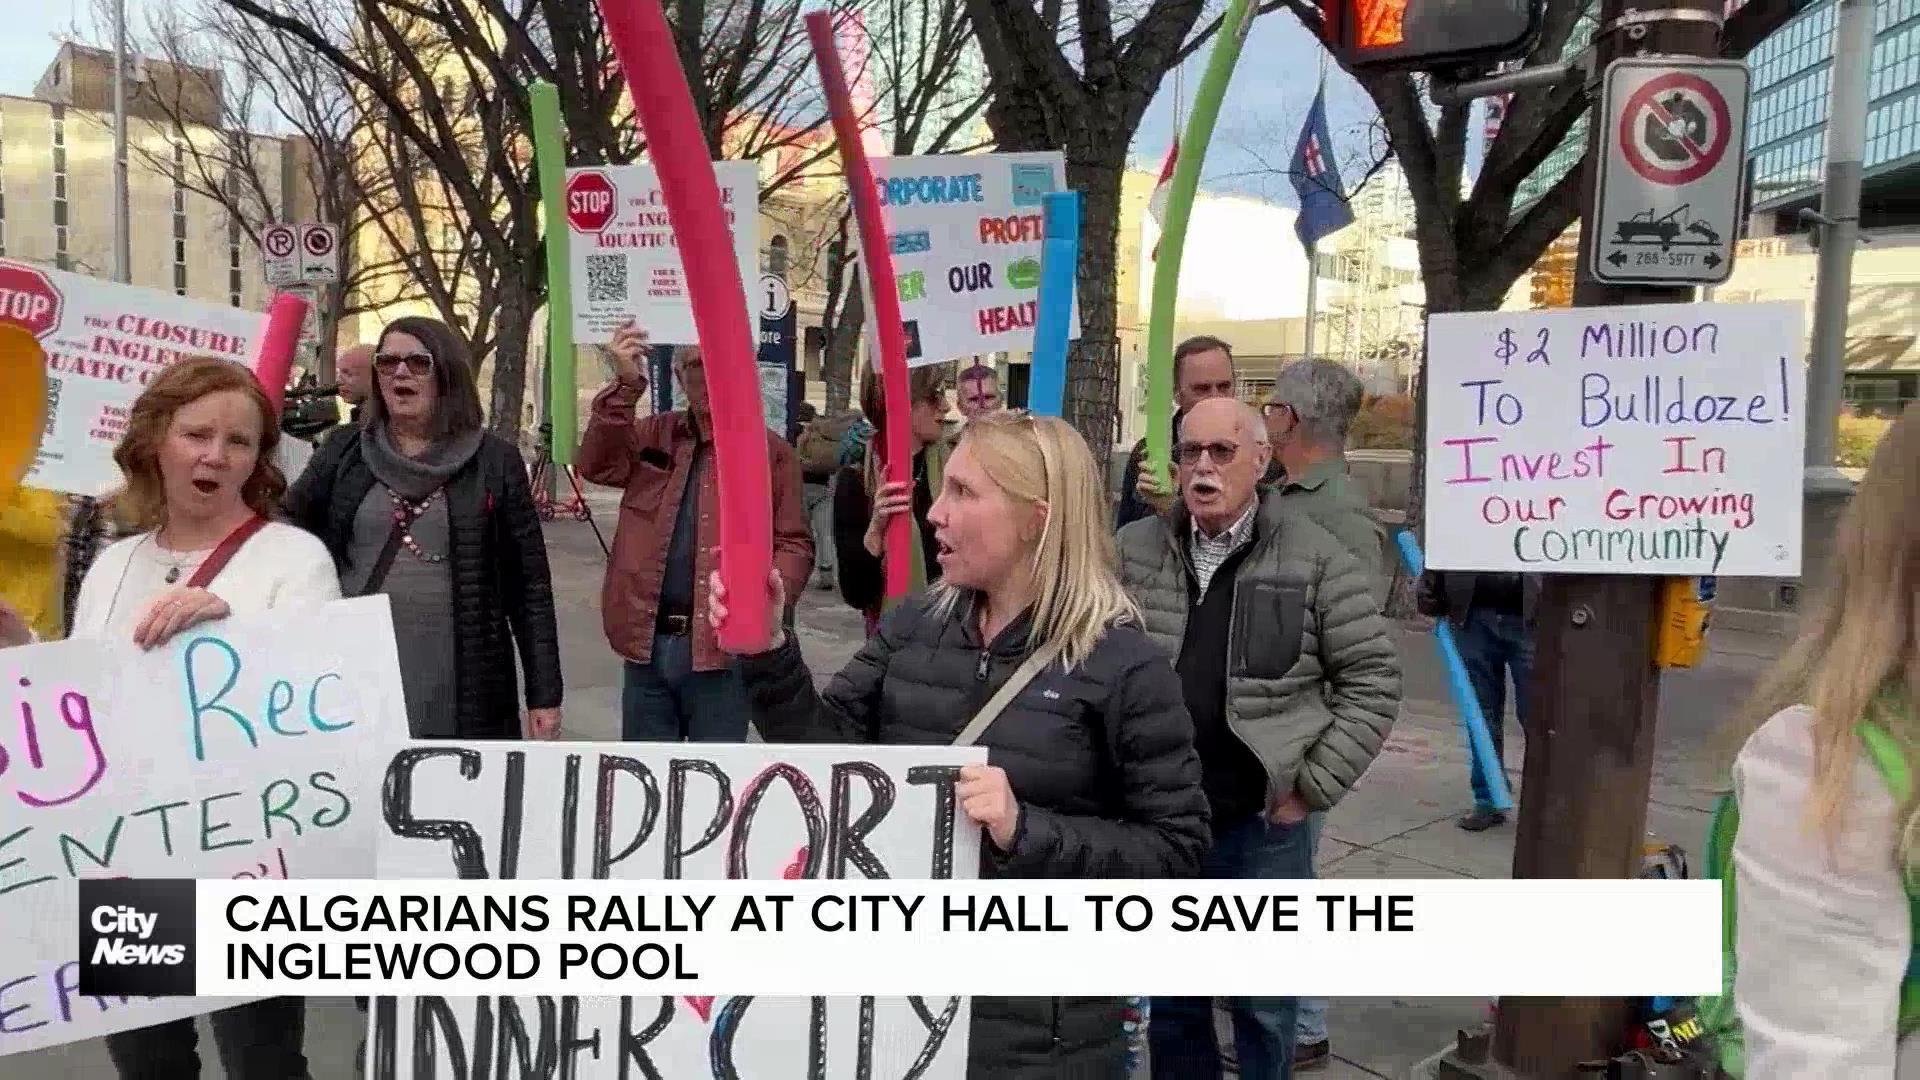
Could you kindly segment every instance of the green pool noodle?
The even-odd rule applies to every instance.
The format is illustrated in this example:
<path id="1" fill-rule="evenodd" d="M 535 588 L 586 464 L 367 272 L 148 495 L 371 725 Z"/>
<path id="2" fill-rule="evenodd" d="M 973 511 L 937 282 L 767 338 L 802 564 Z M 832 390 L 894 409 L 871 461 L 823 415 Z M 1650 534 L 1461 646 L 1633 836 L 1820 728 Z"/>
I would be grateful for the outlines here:
<path id="1" fill-rule="evenodd" d="M 541 194 L 547 273 L 547 383 L 552 461 L 563 467 L 572 465 L 577 438 L 577 391 L 570 288 L 569 236 L 564 207 L 566 179 L 566 154 L 557 88 L 551 83 L 536 80 L 529 88 L 532 112 L 534 150 Z"/>

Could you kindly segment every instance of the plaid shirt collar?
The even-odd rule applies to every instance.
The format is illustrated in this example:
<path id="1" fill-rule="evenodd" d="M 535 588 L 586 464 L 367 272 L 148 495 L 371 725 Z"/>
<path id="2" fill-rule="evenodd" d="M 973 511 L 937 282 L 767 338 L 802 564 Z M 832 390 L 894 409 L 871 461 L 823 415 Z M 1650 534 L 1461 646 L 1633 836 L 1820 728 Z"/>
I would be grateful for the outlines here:
<path id="1" fill-rule="evenodd" d="M 1210 585 L 1214 574 L 1224 562 L 1249 541 L 1252 535 L 1259 502 L 1257 496 L 1233 525 L 1215 537 L 1207 537 L 1196 522 L 1189 518 L 1190 541 L 1189 550 L 1202 595 Z"/>

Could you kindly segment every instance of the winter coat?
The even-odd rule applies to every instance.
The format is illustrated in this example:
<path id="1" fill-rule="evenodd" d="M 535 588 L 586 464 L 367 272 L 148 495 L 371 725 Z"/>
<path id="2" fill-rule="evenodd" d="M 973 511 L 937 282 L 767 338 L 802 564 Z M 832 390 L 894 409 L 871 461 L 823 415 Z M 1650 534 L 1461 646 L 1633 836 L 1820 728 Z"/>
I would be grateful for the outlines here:
<path id="1" fill-rule="evenodd" d="M 1296 789 L 1312 810 L 1328 810 L 1352 787 L 1379 752 L 1399 710 L 1401 671 L 1397 653 L 1374 599 L 1368 574 L 1337 539 L 1304 515 L 1286 509 L 1282 495 L 1268 487 L 1260 490 L 1253 545 L 1235 571 L 1230 655 L 1226 658 L 1228 725 L 1261 761 L 1269 777 L 1268 805 Z M 1192 526 L 1183 505 L 1166 515 L 1137 522 L 1120 532 L 1121 577 L 1145 615 L 1147 632 L 1169 658 L 1178 658 L 1186 627 L 1193 570 L 1186 543 Z"/>
<path id="2" fill-rule="evenodd" d="M 1210 839 L 1198 757 L 1178 678 L 1139 627 L 1121 624 L 1110 629 L 1084 661 L 1068 672 L 1053 664 L 1022 691 L 978 740 L 994 766 L 1004 769 L 1021 810 L 1009 852 L 983 839 L 981 878 L 1177 878 L 1197 876 Z M 743 667 L 759 728 L 768 741 L 947 745 L 1027 657 L 1028 620 L 1022 617 L 984 645 L 968 602 L 943 618 L 924 593 L 889 610 L 858 654 L 818 694 L 792 636 L 773 653 L 744 659 Z M 1126 997 L 1101 998 L 974 998 L 968 1075 L 995 1080 L 1124 1080 Z"/>
<path id="3" fill-rule="evenodd" d="M 457 663 L 455 669 L 456 731 L 459 738 L 520 738 L 522 729 L 514 650 L 527 677 L 526 708 L 555 708 L 562 704 L 562 676 L 551 578 L 541 523 L 534 505 L 523 458 L 510 443 L 488 433 L 475 454 L 444 486 L 448 515 Z M 361 454 L 362 429 L 348 426 L 329 435 L 285 497 L 288 519 L 322 539 L 345 579 L 356 514 L 377 480 Z"/>

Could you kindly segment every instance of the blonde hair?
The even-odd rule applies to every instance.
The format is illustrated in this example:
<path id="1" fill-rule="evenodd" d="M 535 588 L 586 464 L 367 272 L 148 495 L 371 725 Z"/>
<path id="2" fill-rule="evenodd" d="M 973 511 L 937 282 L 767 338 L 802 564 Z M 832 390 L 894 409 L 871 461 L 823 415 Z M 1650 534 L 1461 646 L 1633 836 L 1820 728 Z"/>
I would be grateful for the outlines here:
<path id="1" fill-rule="evenodd" d="M 1741 718 L 1741 741 L 1778 712 L 1803 704 L 1813 712 L 1814 776 L 1808 810 L 1812 823 L 1831 843 L 1836 839 L 1851 795 L 1854 766 L 1863 747 L 1855 726 L 1870 714 L 1911 756 L 1915 742 L 1914 693 L 1920 686 L 1920 540 L 1920 410 L 1909 409 L 1886 433 L 1844 515 L 1835 539 L 1832 577 L 1802 618 L 1797 638 L 1760 683 Z M 1904 824 L 1897 850 L 1904 865 L 1912 866 L 1917 802 L 1909 796 L 1899 815 Z M 1894 690 L 1893 707 L 1882 707 L 1882 694 Z"/>
<path id="2" fill-rule="evenodd" d="M 1046 506 L 1045 522 L 1030 559 L 1034 583 L 1032 649 L 1061 642 L 1063 666 L 1069 669 L 1085 660 L 1111 624 L 1141 621 L 1140 612 L 1121 585 L 1116 568 L 1118 560 L 1105 493 L 1093 456 L 1076 429 L 1058 418 L 1001 410 L 975 418 L 964 428 L 959 444 L 969 448 L 987 476 L 1016 502 Z M 952 613 L 966 590 L 943 582 L 931 587 L 935 608 L 944 617 Z"/>

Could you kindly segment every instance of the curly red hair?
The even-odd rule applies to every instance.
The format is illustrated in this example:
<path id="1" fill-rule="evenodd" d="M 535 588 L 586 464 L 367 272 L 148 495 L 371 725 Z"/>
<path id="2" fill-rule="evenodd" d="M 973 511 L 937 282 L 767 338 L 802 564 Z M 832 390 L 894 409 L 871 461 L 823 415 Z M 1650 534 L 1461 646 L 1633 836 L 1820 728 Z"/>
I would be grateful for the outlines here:
<path id="1" fill-rule="evenodd" d="M 255 468 L 241 489 L 244 502 L 262 517 L 272 516 L 287 488 L 287 481 L 274 460 L 280 435 L 274 409 L 253 373 L 239 364 L 213 357 L 195 357 L 174 362 L 152 380 L 132 404 L 125 433 L 112 455 L 125 476 L 125 486 L 112 497 L 116 516 L 138 530 L 157 528 L 165 518 L 165 494 L 158 456 L 176 412 L 210 394 L 241 391 L 254 403 L 262 422 Z"/>

